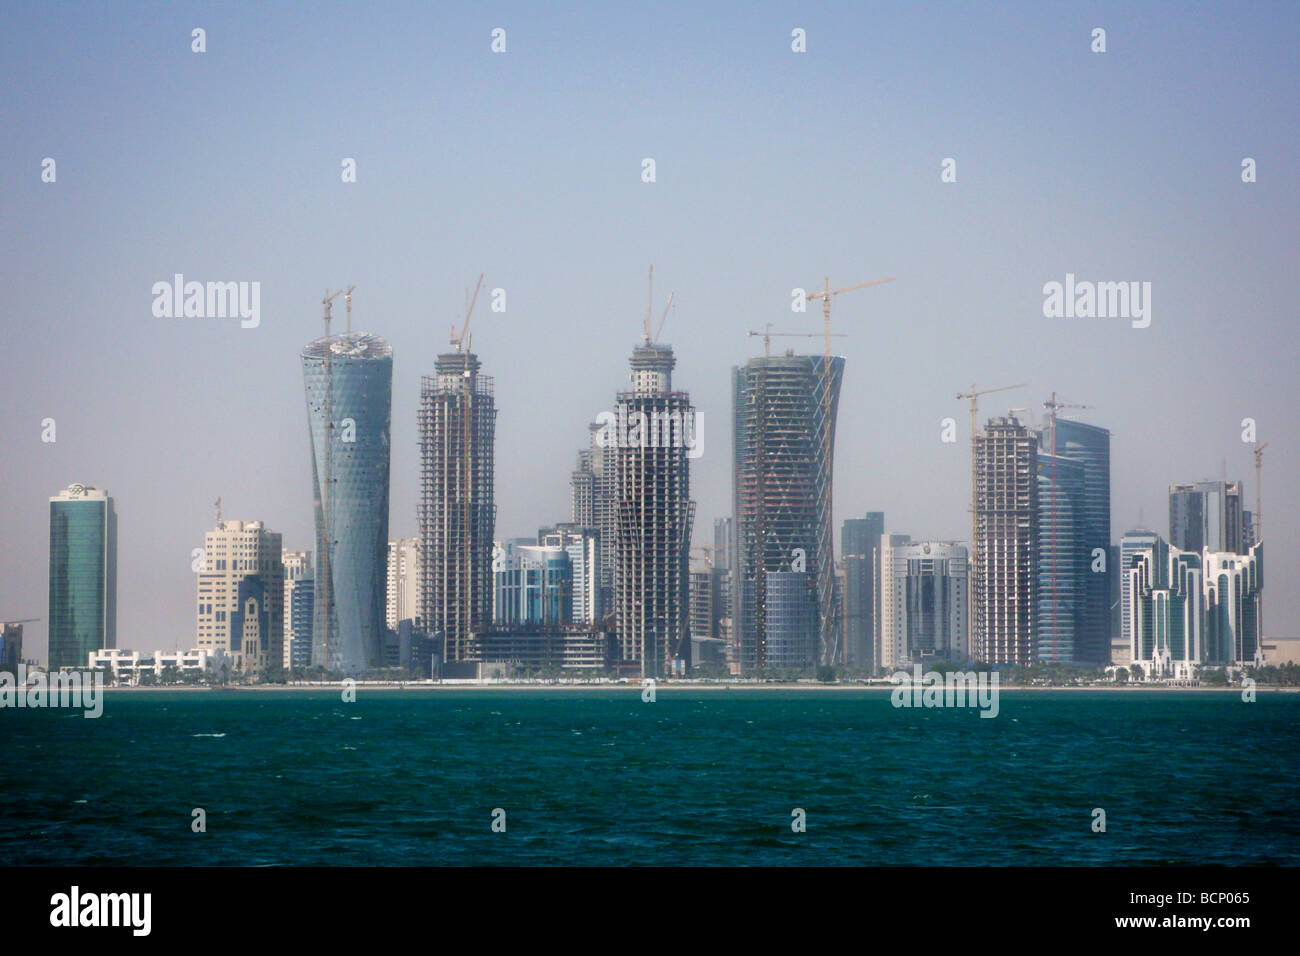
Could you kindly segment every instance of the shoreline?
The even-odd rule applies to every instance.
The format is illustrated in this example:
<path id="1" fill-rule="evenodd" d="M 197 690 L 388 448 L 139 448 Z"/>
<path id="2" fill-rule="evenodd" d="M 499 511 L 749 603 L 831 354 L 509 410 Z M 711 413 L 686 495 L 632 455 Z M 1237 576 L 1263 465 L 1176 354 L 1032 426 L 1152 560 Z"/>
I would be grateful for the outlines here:
<path id="1" fill-rule="evenodd" d="M 356 691 L 421 691 L 444 692 L 498 690 L 516 692 L 541 691 L 606 690 L 639 693 L 643 688 L 640 683 L 575 683 L 553 684 L 542 683 L 412 682 L 403 684 L 356 682 Z M 695 690 L 714 692 L 751 692 L 755 691 L 839 693 L 891 693 L 898 685 L 883 684 L 701 683 L 656 682 L 656 692 Z M 296 693 L 312 691 L 338 693 L 344 689 L 341 682 L 322 684 L 270 684 L 217 687 L 176 685 L 170 686 L 104 686 L 104 692 L 140 693 L 203 692 Z M 998 693 L 1013 692 L 1081 693 L 1086 692 L 1121 693 L 1167 692 L 1224 693 L 1241 694 L 1241 686 L 1100 685 L 1077 687 L 998 684 Z M 1300 686 L 1256 685 L 1255 693 L 1300 693 Z"/>

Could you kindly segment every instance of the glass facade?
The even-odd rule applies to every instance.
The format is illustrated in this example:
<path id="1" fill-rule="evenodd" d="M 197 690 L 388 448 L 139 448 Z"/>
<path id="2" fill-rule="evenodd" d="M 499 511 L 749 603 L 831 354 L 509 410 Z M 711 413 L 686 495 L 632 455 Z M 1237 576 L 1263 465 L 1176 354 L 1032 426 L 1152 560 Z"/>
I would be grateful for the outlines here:
<path id="1" fill-rule="evenodd" d="M 1085 548 L 1084 469 L 1079 461 L 1039 453 L 1037 457 L 1038 481 L 1038 539 L 1035 639 L 1038 661 L 1055 663 L 1072 663 L 1082 629 L 1087 582 L 1085 577 L 1089 572 L 1089 551 Z M 1096 576 L 1106 584 L 1105 574 Z"/>
<path id="2" fill-rule="evenodd" d="M 86 668 L 92 651 L 115 648 L 116 588 L 116 519 L 112 499 L 101 491 L 77 483 L 50 500 L 49 635 L 48 667 L 52 672 L 62 667 Z"/>
<path id="3" fill-rule="evenodd" d="M 817 646 L 817 615 L 815 582 L 806 572 L 770 571 L 765 574 L 766 595 L 765 622 L 767 649 L 765 666 L 769 668 L 794 669 L 805 669 L 814 657 Z"/>
<path id="4" fill-rule="evenodd" d="M 317 567 L 316 566 L 312 662 L 350 675 L 380 665 L 386 621 L 392 350 L 385 340 L 365 332 L 351 332 L 315 340 L 301 353 L 312 448 Z"/>

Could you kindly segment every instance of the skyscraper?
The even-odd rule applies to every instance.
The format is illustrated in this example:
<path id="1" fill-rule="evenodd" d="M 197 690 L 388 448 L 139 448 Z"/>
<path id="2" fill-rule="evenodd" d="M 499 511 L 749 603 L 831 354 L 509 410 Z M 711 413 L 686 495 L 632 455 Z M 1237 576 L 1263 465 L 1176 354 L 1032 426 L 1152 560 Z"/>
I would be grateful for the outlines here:
<path id="1" fill-rule="evenodd" d="M 282 561 L 284 582 L 283 613 L 283 646 L 282 665 L 288 672 L 294 665 L 295 658 L 301 662 L 303 646 L 307 647 L 306 666 L 310 666 L 310 648 L 312 640 L 311 618 L 305 620 L 293 614 L 295 591 L 300 588 L 314 587 L 314 576 L 311 551 L 282 551 Z"/>
<path id="2" fill-rule="evenodd" d="M 1054 445 L 1050 422 L 1044 429 L 1040 441 L 1040 451 L 1079 462 L 1082 468 L 1082 484 L 1075 544 L 1080 568 L 1078 613 L 1073 640 L 1073 660 L 1080 664 L 1103 665 L 1109 662 L 1111 633 L 1111 588 L 1115 570 L 1110 565 L 1109 551 L 1111 544 L 1110 433 L 1106 428 L 1070 419 L 1057 418 Z"/>
<path id="3" fill-rule="evenodd" d="M 1169 485 L 1170 544 L 1177 549 L 1197 551 L 1203 549 L 1235 553 L 1245 553 L 1247 549 L 1245 516 L 1243 512 L 1243 495 L 1241 481 L 1218 480 L 1189 483 L 1177 483 Z"/>
<path id="4" fill-rule="evenodd" d="M 387 562 L 386 626 L 395 632 L 402 620 L 414 620 L 421 617 L 424 612 L 420 591 L 420 540 L 416 538 L 393 539 L 388 543 Z"/>
<path id="5" fill-rule="evenodd" d="M 755 357 L 733 371 L 733 509 L 735 524 L 734 621 L 744 673 L 776 664 L 769 658 L 767 596 L 768 580 L 779 580 L 786 606 L 795 607 L 788 594 L 793 578 L 770 579 L 771 573 L 801 574 L 807 587 L 815 591 L 810 602 L 815 618 L 814 636 L 808 646 L 804 667 L 838 658 L 838 621 L 834 611 L 834 560 L 831 515 L 833 445 L 837 404 L 844 366 L 843 357 L 803 356 L 787 355 Z M 791 630 L 783 630 L 781 659 L 792 660 Z"/>
<path id="6" fill-rule="evenodd" d="M 879 539 L 881 660 L 879 666 L 886 671 L 915 664 L 927 665 L 937 659 L 961 664 L 968 658 L 968 552 L 964 545 L 951 542 L 911 542 L 906 535 L 885 535 Z"/>
<path id="7" fill-rule="evenodd" d="M 319 338 L 303 348 L 302 357 L 313 461 L 313 491 L 316 531 L 316 565 L 314 592 L 313 663 L 352 675 L 380 665 L 385 631 L 386 557 L 388 538 L 392 349 L 384 339 L 360 330 Z"/>
<path id="8" fill-rule="evenodd" d="M 50 499 L 50 524 L 48 666 L 52 672 L 64 667 L 85 668 L 93 651 L 116 648 L 116 559 L 117 523 L 113 500 L 104 490 L 77 483 L 69 486 Z"/>
<path id="9" fill-rule="evenodd" d="M 617 448 L 599 441 L 604 432 L 599 422 L 588 425 L 589 447 L 578 453 L 577 465 L 572 475 L 572 522 L 580 526 L 594 529 L 601 543 L 596 587 L 600 593 L 599 603 L 604 615 L 613 605 L 613 590 L 615 555 L 613 544 L 616 536 L 617 524 L 614 497 L 615 455 Z"/>
<path id="10" fill-rule="evenodd" d="M 1076 647 L 1080 641 L 1089 568 L 1088 552 L 1085 547 L 1084 468 L 1081 461 L 1040 452 L 1036 457 L 1038 502 L 1036 529 L 1038 545 L 1036 559 L 1036 598 L 1034 609 L 1035 660 L 1043 662 L 1071 664 L 1075 661 Z M 1098 575 L 1104 585 L 1107 577 Z"/>
<path id="11" fill-rule="evenodd" d="M 1033 615 L 1036 595 L 1037 517 L 1038 511 L 1037 436 L 1014 417 L 990 418 L 983 434 L 975 437 L 977 555 L 974 568 L 975 658 L 985 663 L 1027 665 L 1034 661 Z"/>
<path id="12" fill-rule="evenodd" d="M 263 673 L 273 667 L 283 667 L 284 601 L 285 588 L 281 535 L 267 530 L 261 521 L 234 521 L 226 520 L 204 535 L 204 567 L 197 573 L 197 611 L 196 646 L 200 649 L 220 649 L 232 658 L 236 669 L 252 674 Z"/>
<path id="13" fill-rule="evenodd" d="M 881 537 L 884 533 L 884 512 L 868 512 L 864 518 L 849 518 L 843 522 L 841 537 L 842 557 L 845 575 L 844 604 L 844 642 L 847 664 L 872 670 L 881 665 L 875 660 L 876 594 L 874 573 Z"/>
<path id="14" fill-rule="evenodd" d="M 492 560 L 495 528 L 494 467 L 496 413 L 493 378 L 481 374 L 479 357 L 457 345 L 457 350 L 437 356 L 434 376 L 423 376 L 418 421 L 420 437 L 421 485 L 418 511 L 425 627 L 434 638 L 441 634 L 447 662 L 463 663 L 477 660 L 472 636 L 491 624 L 493 595 Z"/>
<path id="15" fill-rule="evenodd" d="M 1135 560 L 1140 553 L 1155 548 L 1160 539 L 1156 533 L 1147 529 L 1132 529 L 1122 534 L 1119 551 L 1120 611 L 1120 636 L 1125 640 L 1129 640 L 1131 624 L 1131 603 L 1129 570 L 1133 568 Z"/>
<path id="16" fill-rule="evenodd" d="M 613 502 L 616 529 L 614 545 L 614 592 L 620 663 L 629 669 L 638 664 L 642 677 L 671 676 L 679 661 L 690 667 L 689 612 L 689 559 L 695 504 L 690 498 L 689 456 L 701 438 L 688 393 L 672 390 L 671 373 L 676 361 L 671 348 L 646 339 L 634 349 L 630 362 L 632 390 L 618 393 L 615 414 L 607 419 L 597 439 L 603 449 L 613 448 L 614 475 Z"/>

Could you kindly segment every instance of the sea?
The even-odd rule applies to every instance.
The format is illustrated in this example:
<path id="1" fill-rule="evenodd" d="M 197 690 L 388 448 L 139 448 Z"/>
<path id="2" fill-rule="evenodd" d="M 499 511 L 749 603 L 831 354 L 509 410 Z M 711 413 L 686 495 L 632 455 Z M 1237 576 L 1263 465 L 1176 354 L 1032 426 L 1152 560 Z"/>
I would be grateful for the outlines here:
<path id="1" fill-rule="evenodd" d="M 351 703 L 336 690 L 108 691 L 99 719 L 61 709 L 0 709 L 0 865 L 444 866 L 839 866 L 1300 865 L 1300 694 L 1261 691 L 1252 703 L 1236 692 L 1002 690 L 997 717 L 982 719 L 976 709 L 896 708 L 887 690 L 707 689 L 661 685 L 650 702 L 637 687 L 484 688 L 369 690 L 362 684 Z"/>

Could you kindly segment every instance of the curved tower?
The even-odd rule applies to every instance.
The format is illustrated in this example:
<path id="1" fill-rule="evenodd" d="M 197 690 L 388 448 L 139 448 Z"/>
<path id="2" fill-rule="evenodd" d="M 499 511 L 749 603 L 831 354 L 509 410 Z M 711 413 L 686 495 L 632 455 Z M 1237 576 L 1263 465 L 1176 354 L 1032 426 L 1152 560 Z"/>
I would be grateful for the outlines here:
<path id="1" fill-rule="evenodd" d="M 316 339 L 303 349 L 302 358 L 313 462 L 313 489 L 317 560 L 313 618 L 312 663 L 351 675 L 380 664 L 386 617 L 386 586 L 388 534 L 392 349 L 385 340 L 368 332 L 348 332 Z"/>

